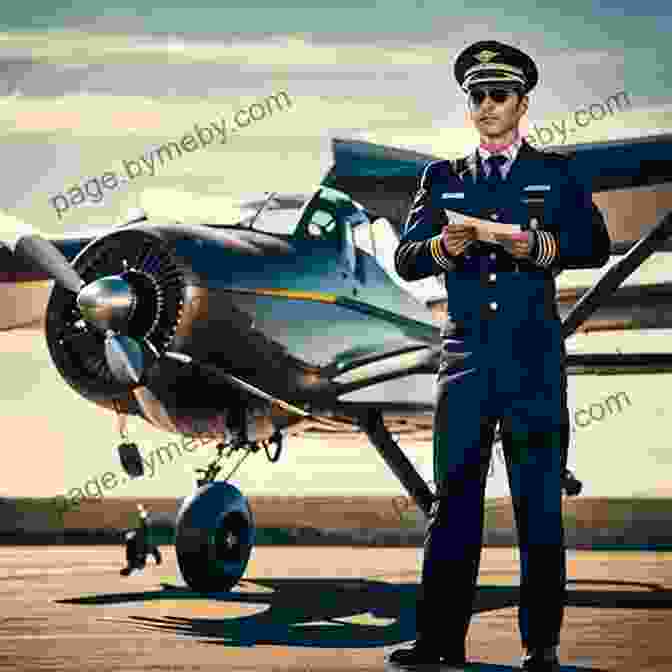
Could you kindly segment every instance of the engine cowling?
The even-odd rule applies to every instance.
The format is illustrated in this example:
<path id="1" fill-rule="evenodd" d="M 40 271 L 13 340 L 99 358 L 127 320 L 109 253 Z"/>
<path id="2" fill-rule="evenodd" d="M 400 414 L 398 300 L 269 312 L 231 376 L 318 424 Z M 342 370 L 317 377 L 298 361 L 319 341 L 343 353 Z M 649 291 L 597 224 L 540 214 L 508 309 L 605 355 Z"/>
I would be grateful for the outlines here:
<path id="1" fill-rule="evenodd" d="M 114 328 L 121 333 L 131 337 L 140 343 L 148 363 L 162 355 L 171 343 L 183 312 L 188 285 L 189 270 L 174 254 L 170 246 L 158 235 L 145 230 L 124 229 L 97 239 L 85 247 L 71 263 L 87 284 L 102 277 L 118 275 L 128 283 L 136 298 L 135 306 L 125 323 Z M 51 358 L 64 380 L 79 393 L 94 402 L 108 402 L 118 399 L 128 399 L 130 387 L 115 380 L 106 362 L 104 348 L 105 334 L 84 320 L 77 304 L 77 295 L 57 285 L 53 289 L 47 306 L 46 323 L 46 337 Z"/>
<path id="2" fill-rule="evenodd" d="M 47 308 L 46 337 L 51 357 L 62 378 L 83 397 L 108 409 L 142 417 L 164 430 L 185 435 L 224 437 L 230 433 L 247 435 L 251 441 L 270 438 L 278 429 L 296 425 L 302 418 L 275 410 L 271 420 L 267 401 L 197 368 L 192 368 L 163 355 L 168 350 L 185 353 L 243 377 L 262 363 L 284 355 L 281 348 L 251 329 L 252 316 L 238 309 L 226 292 L 208 287 L 208 275 L 199 274 L 186 259 L 175 252 L 177 246 L 195 233 L 178 227 L 171 229 L 137 227 L 118 230 L 89 243 L 71 262 L 85 285 L 78 295 L 57 285 L 52 292 Z M 142 349 L 142 381 L 139 388 L 114 376 L 105 354 L 106 328 L 137 343 Z M 209 244 L 219 244 L 223 254 L 231 254 L 231 234 L 220 240 L 213 234 Z M 235 249 L 234 254 L 252 254 L 244 247 Z M 97 292 L 101 295 L 101 306 L 96 305 Z"/>

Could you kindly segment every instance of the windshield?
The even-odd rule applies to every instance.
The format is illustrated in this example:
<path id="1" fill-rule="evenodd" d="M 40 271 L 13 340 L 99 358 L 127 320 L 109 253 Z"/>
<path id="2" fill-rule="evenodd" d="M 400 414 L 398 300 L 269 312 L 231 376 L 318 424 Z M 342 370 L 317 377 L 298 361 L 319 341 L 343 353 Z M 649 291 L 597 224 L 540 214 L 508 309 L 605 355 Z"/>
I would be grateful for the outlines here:
<path id="1" fill-rule="evenodd" d="M 293 208 L 285 209 L 271 209 L 270 206 L 265 209 L 255 218 L 256 211 L 251 213 L 240 221 L 236 226 L 278 235 L 285 235 L 290 236 L 294 234 L 300 219 L 301 210 Z"/>

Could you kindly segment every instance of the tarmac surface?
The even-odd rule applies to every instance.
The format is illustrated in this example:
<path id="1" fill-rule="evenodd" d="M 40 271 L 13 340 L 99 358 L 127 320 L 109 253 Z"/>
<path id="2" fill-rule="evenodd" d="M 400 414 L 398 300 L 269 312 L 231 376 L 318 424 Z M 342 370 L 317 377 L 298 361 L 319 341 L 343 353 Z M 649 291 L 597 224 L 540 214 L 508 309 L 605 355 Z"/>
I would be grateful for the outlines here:
<path id="1" fill-rule="evenodd" d="M 162 547 L 163 565 L 156 567 L 150 559 L 144 572 L 125 578 L 118 574 L 124 558 L 122 546 L 0 546 L 0 670 L 104 672 L 203 670 L 295 672 L 385 670 L 385 654 L 415 638 L 414 603 L 423 548 L 255 547 L 244 580 L 230 593 L 205 596 L 191 592 L 180 578 L 173 547 Z M 560 653 L 563 670 L 587 669 L 632 672 L 672 670 L 672 553 L 617 551 L 568 551 L 569 595 Z M 514 548 L 484 548 L 467 654 L 471 659 L 485 663 L 477 669 L 492 671 L 517 669 L 521 652 L 517 621 L 518 551 Z"/>

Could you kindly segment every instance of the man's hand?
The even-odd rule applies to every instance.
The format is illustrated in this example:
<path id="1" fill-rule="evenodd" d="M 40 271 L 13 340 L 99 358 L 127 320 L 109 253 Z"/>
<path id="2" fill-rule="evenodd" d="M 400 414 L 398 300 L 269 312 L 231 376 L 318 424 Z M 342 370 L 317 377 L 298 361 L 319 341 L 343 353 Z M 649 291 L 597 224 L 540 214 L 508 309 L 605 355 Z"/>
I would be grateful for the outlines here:
<path id="1" fill-rule="evenodd" d="M 520 234 L 516 234 L 516 236 L 512 238 L 512 245 L 511 254 L 517 258 L 525 258 L 529 257 L 532 245 L 532 232 L 523 232 Z"/>
<path id="2" fill-rule="evenodd" d="M 463 224 L 451 224 L 443 226 L 442 231 L 442 241 L 448 253 L 453 256 L 457 256 L 463 253 L 469 243 L 476 239 L 476 233 L 474 228 Z"/>

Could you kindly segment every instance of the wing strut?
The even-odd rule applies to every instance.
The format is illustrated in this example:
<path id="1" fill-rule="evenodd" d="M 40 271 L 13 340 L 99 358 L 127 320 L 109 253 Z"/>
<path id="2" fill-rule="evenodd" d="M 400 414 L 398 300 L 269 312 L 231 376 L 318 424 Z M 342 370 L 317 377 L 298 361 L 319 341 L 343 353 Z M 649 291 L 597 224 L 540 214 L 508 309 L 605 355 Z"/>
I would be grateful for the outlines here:
<path id="1" fill-rule="evenodd" d="M 655 252 L 661 247 L 664 242 L 672 233 L 672 212 L 666 215 L 648 234 L 643 237 L 629 250 L 627 254 L 605 273 L 595 285 L 575 304 L 562 323 L 562 335 L 564 339 L 572 335 L 585 320 L 599 308 L 604 298 L 613 293 L 624 280 L 635 271 Z"/>
<path id="2" fill-rule="evenodd" d="M 360 418 L 361 426 L 366 432 L 370 441 L 388 466 L 399 480 L 424 514 L 429 517 L 435 497 L 428 486 L 394 440 L 384 424 L 382 412 L 376 409 L 370 409 Z"/>

